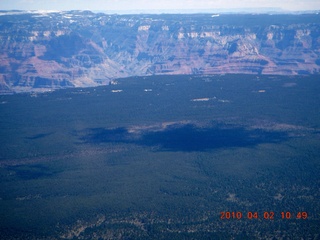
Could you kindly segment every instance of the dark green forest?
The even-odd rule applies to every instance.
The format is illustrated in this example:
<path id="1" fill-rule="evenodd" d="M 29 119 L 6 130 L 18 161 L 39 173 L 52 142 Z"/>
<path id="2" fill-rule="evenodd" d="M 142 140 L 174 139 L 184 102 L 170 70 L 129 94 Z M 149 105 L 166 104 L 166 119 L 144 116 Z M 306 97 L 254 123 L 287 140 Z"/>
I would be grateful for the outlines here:
<path id="1" fill-rule="evenodd" d="M 43 93 L 0 95 L 0 238 L 5 239 L 267 239 L 316 239 L 319 234 L 320 214 L 319 192 L 320 148 L 320 84 L 317 76 L 274 76 L 240 75 L 191 76 L 155 76 L 118 79 L 103 87 L 66 89 Z"/>

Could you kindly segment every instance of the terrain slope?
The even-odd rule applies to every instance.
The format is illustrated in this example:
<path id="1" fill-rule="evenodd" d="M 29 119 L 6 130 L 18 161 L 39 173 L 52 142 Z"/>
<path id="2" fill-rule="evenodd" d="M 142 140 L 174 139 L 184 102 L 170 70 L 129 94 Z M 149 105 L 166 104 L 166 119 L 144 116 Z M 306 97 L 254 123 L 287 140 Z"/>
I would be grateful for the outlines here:
<path id="1" fill-rule="evenodd" d="M 123 77 L 168 74 L 218 74 L 233 73 L 286 75 L 309 74 L 318 74 L 320 69 L 320 17 L 316 14 L 287 15 L 249 14 L 231 14 L 213 15 L 209 14 L 117 15 L 108 15 L 101 13 L 93 13 L 88 11 L 44 12 L 37 11 L 29 12 L 15 11 L 11 12 L 1 11 L 0 19 L 0 92 L 4 93 L 54 89 L 58 88 L 95 86 L 108 84 L 111 80 Z"/>

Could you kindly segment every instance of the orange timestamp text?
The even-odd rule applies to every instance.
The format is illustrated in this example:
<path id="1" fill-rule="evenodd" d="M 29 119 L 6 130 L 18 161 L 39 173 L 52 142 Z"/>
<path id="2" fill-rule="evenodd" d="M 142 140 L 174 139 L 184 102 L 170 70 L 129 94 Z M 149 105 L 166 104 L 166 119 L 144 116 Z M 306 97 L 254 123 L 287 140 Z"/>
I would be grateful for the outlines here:
<path id="1" fill-rule="evenodd" d="M 282 219 L 301 219 L 305 220 L 309 217 L 307 212 L 287 212 L 289 211 L 284 212 L 276 213 L 272 211 L 267 211 L 259 213 L 257 212 L 250 212 L 250 211 L 245 213 L 241 212 L 232 212 L 226 211 L 224 212 L 220 212 L 220 219 L 226 220 L 235 219 L 239 219 L 237 220 L 244 219 L 263 219 L 267 220 Z"/>

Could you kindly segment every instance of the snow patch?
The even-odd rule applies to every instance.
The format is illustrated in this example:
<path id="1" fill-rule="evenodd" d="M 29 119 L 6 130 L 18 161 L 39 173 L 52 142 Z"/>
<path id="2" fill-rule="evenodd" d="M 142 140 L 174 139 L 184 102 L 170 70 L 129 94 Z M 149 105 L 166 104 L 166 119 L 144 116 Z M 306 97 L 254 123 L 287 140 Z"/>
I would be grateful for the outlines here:
<path id="1" fill-rule="evenodd" d="M 211 99 L 209 98 L 198 98 L 190 100 L 194 102 L 199 102 L 208 101 Z"/>

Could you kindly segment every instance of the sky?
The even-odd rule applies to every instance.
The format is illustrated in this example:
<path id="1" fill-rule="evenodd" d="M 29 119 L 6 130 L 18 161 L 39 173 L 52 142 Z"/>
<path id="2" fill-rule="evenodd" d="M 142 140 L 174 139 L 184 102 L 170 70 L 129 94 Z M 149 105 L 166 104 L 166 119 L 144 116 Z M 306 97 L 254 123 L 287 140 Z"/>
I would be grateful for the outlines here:
<path id="1" fill-rule="evenodd" d="M 210 10 L 231 11 L 239 9 L 275 8 L 290 11 L 320 10 L 320 0 L 237 0 L 239 1 L 233 0 L 0 0 L 0 10 L 82 10 L 102 11 L 127 12 L 134 12 L 139 13 L 139 11 L 144 12 L 155 10 L 162 12 L 170 12 L 173 10 L 181 10 L 186 11 L 199 10 L 206 11 Z"/>

